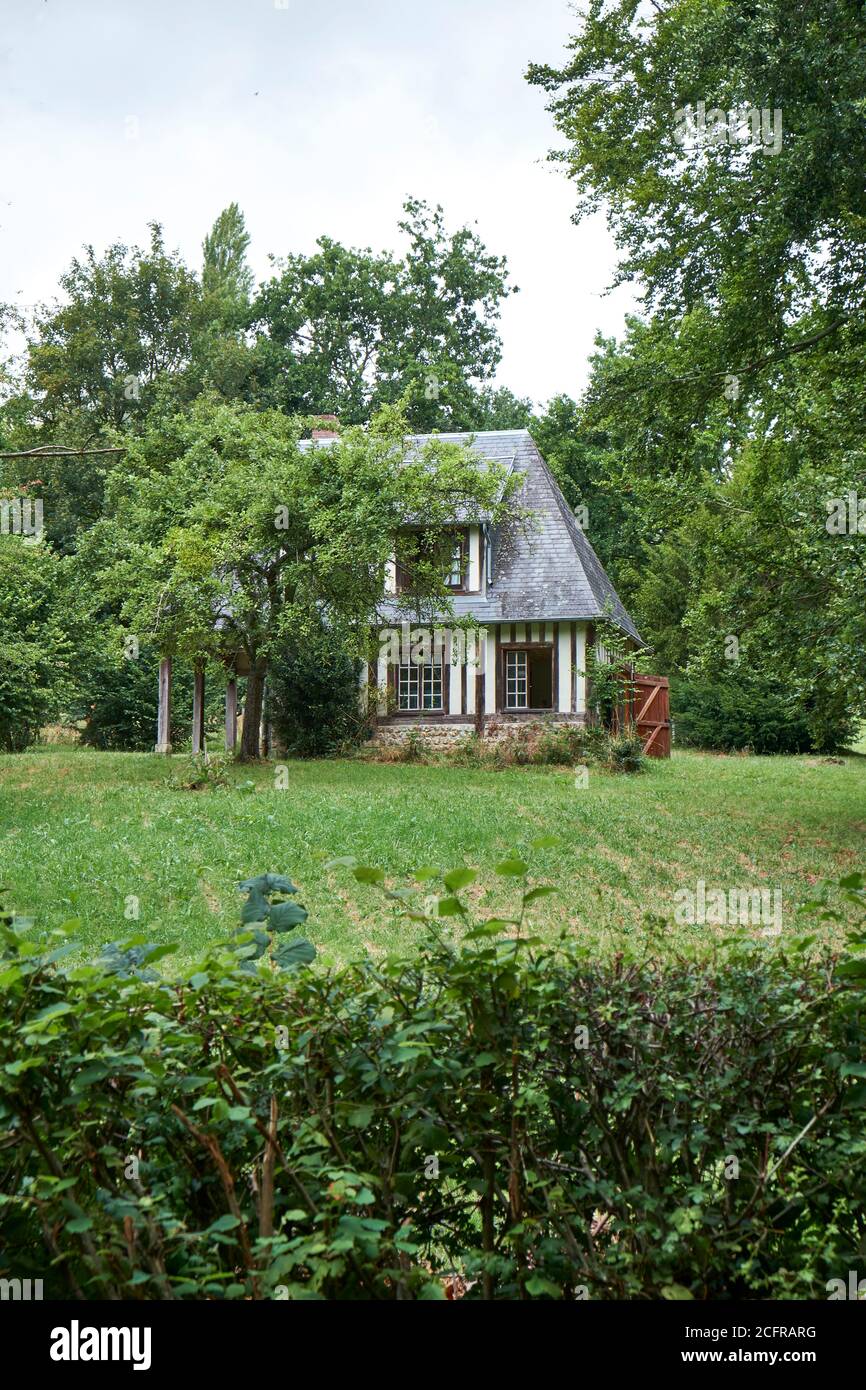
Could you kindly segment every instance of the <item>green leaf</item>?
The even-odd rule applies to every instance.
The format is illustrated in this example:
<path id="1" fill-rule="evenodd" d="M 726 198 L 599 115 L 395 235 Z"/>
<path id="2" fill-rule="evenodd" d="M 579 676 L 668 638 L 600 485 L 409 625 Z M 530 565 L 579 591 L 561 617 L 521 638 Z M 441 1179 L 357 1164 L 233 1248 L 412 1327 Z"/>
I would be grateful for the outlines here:
<path id="1" fill-rule="evenodd" d="M 365 1104 L 357 1106 L 349 1113 L 348 1122 L 351 1127 L 358 1129 L 366 1129 L 369 1125 L 372 1119 L 374 1112 L 374 1106 Z"/>
<path id="2" fill-rule="evenodd" d="M 311 942 L 303 938 L 295 938 L 290 941 L 279 943 L 273 954 L 273 960 L 280 969 L 289 969 L 305 964 L 310 964 L 316 957 L 316 948 Z"/>
<path id="3" fill-rule="evenodd" d="M 373 884 L 376 883 L 381 883 L 385 877 L 384 871 L 380 868 L 362 865 L 358 865 L 353 869 L 354 877 L 360 882 Z"/>
<path id="4" fill-rule="evenodd" d="M 239 1218 L 231 1214 L 227 1213 L 219 1217 L 207 1228 L 209 1232 L 219 1232 L 232 1230 L 241 1224 Z"/>
<path id="5" fill-rule="evenodd" d="M 281 875 L 268 873 L 266 876 L 267 892 L 277 892 L 289 894 L 296 894 L 299 890 L 289 879 Z"/>
<path id="6" fill-rule="evenodd" d="M 533 839 L 530 843 L 533 850 L 538 850 L 559 847 L 563 842 L 562 837 L 555 835 L 543 835 Z"/>
<path id="7" fill-rule="evenodd" d="M 523 897 L 523 904 L 527 905 L 541 898 L 557 892 L 557 888 L 550 886 L 540 885 L 527 892 Z"/>
<path id="8" fill-rule="evenodd" d="M 66 1228 L 67 1232 L 75 1234 L 86 1232 L 93 1228 L 93 1221 L 89 1218 L 84 1216 L 74 1218 L 74 1219 L 66 1223 Z"/>
<path id="9" fill-rule="evenodd" d="M 499 935 L 511 927 L 519 924 L 515 920 L 508 919 L 491 918 L 472 927 L 465 935 L 468 940 Z"/>
<path id="10" fill-rule="evenodd" d="M 500 875 L 518 877 L 524 876 L 528 870 L 528 865 L 522 860 L 515 858 L 511 858 L 500 862 L 495 868 L 495 872 Z"/>
<path id="11" fill-rule="evenodd" d="M 683 1285 L 674 1283 L 662 1287 L 661 1292 L 663 1298 L 670 1301 L 682 1301 L 693 1300 L 693 1294 Z"/>
<path id="12" fill-rule="evenodd" d="M 554 1298 L 559 1299 L 562 1291 L 561 1287 L 538 1275 L 534 1275 L 528 1279 L 525 1286 L 527 1291 L 531 1296 L 536 1297 L 545 1295 Z"/>
<path id="13" fill-rule="evenodd" d="M 281 902 L 271 906 L 268 922 L 271 930 L 278 933 L 288 931 L 307 920 L 308 912 L 303 906 L 292 902 Z"/>
<path id="14" fill-rule="evenodd" d="M 268 902 L 260 890 L 252 890 L 243 905 L 241 911 L 241 921 L 245 924 L 265 921 L 270 910 Z"/>
<path id="15" fill-rule="evenodd" d="M 456 897 L 440 897 L 437 902 L 437 916 L 447 916 L 464 915 L 465 911 L 464 907 Z"/>
<path id="16" fill-rule="evenodd" d="M 254 893 L 263 894 L 268 889 L 268 875 L 264 874 L 253 878 L 243 881 L 238 884 L 239 891 L 247 894 Z"/>
<path id="17" fill-rule="evenodd" d="M 452 892 L 457 892 L 473 883 L 477 877 L 477 871 L 467 867 L 460 867 L 452 870 L 444 875 L 443 881 L 446 887 Z"/>

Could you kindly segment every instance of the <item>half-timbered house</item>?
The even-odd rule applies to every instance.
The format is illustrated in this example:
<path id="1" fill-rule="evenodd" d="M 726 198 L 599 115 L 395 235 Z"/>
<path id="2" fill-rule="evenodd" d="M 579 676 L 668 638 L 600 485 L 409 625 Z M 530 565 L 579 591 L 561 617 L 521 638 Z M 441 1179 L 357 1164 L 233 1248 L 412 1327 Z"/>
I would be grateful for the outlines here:
<path id="1" fill-rule="evenodd" d="M 531 526 L 514 530 L 479 520 L 465 526 L 456 521 L 447 579 L 456 626 L 445 617 L 431 625 L 427 646 L 408 628 L 399 603 L 400 573 L 390 565 L 381 612 L 379 655 L 364 674 L 365 683 L 375 686 L 376 736 L 385 741 L 401 740 L 411 728 L 433 743 L 446 744 L 473 728 L 486 733 L 508 732 L 523 721 L 584 722 L 587 717 L 587 646 L 596 643 L 596 624 L 602 619 L 614 622 L 637 648 L 639 634 L 528 430 L 442 435 L 438 437 L 469 445 L 481 460 L 492 460 L 523 477 L 519 500 L 535 517 Z M 422 445 L 430 436 L 414 436 L 412 445 Z"/>
<path id="2" fill-rule="evenodd" d="M 372 710 L 377 740 L 398 743 L 412 730 L 434 745 L 448 746 L 473 729 L 489 737 L 507 736 L 529 720 L 558 724 L 588 721 L 588 648 L 598 647 L 597 626 L 602 619 L 616 625 L 635 649 L 640 645 L 639 635 L 603 568 L 578 517 L 571 510 L 528 429 L 438 435 L 440 439 L 468 445 L 481 461 L 496 461 L 508 475 L 518 475 L 521 510 L 532 522 L 522 527 L 477 517 L 456 519 L 446 549 L 450 608 L 420 627 L 408 619 L 401 598 L 401 572 L 396 560 L 388 566 L 374 643 L 379 653 L 361 672 L 362 699 Z M 669 752 L 666 682 L 649 676 L 645 689 L 630 694 L 627 716 L 647 739 L 647 749 L 657 755 Z M 157 752 L 171 752 L 171 657 L 161 660 Z M 226 694 L 226 748 L 235 749 L 237 740 L 237 677 L 248 673 L 239 655 L 231 667 Z M 202 750 L 204 735 L 204 672 L 196 669 L 193 709 L 193 752 Z M 316 429 L 302 447 L 326 449 L 339 441 L 338 429 Z M 411 436 L 408 447 L 419 448 L 433 436 Z"/>

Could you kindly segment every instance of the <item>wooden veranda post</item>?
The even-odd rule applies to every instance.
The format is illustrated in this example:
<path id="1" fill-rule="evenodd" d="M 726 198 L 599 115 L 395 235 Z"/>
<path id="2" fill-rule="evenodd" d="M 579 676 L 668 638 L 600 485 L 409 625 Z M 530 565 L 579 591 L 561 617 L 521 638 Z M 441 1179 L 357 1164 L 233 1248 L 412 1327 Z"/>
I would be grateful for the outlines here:
<path id="1" fill-rule="evenodd" d="M 237 681 L 233 675 L 228 682 L 226 690 L 225 723 L 225 745 L 226 751 L 234 753 L 236 749 L 238 724 L 237 709 Z"/>
<path id="2" fill-rule="evenodd" d="M 171 710 L 172 688 L 172 659 L 169 655 L 160 659 L 159 672 L 159 697 L 157 741 L 155 751 L 160 754 L 169 755 L 171 751 Z"/>
<path id="3" fill-rule="evenodd" d="M 193 755 L 202 753 L 204 746 L 205 677 L 203 666 L 196 666 L 194 674 L 193 707 L 192 738 L 192 751 Z"/>

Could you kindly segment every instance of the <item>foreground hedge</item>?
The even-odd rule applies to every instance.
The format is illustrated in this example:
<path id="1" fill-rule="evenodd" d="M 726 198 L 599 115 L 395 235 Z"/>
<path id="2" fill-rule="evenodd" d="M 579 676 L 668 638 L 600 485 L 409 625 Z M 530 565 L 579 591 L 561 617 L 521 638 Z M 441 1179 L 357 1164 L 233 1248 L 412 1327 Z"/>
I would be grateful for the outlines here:
<path id="1" fill-rule="evenodd" d="M 526 934 L 533 893 L 519 881 L 525 866 L 511 862 L 524 904 L 514 923 L 480 923 L 458 945 L 418 920 L 426 941 L 413 958 L 275 973 L 266 961 L 251 975 L 229 950 L 215 951 L 182 980 L 142 979 L 110 964 L 63 970 L 64 944 L 46 952 L 24 924 L 5 923 L 0 1024 L 0 1259 L 3 1277 L 43 1277 L 46 1297 L 406 1299 L 463 1295 L 470 1298 L 826 1297 L 826 1282 L 856 1268 L 866 1209 L 866 1092 L 863 1038 L 865 961 L 854 950 L 835 959 L 811 942 L 736 944 L 711 961 L 592 961 L 568 941 L 549 948 Z M 447 879 L 443 910 L 460 916 L 459 894 L 472 872 L 459 869 Z M 849 879 L 848 897 L 863 903 L 863 892 Z"/>

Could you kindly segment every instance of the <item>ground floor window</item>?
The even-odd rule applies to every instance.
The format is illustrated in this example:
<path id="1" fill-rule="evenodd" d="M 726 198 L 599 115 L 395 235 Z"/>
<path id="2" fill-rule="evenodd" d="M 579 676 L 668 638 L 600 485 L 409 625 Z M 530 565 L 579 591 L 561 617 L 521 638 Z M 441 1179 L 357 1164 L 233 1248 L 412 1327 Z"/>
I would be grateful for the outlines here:
<path id="1" fill-rule="evenodd" d="M 401 665 L 397 669 L 397 706 L 400 711 L 439 711 L 443 710 L 442 668 L 441 664 L 428 664 L 410 663 Z"/>
<path id="2" fill-rule="evenodd" d="M 531 709 L 552 709 L 552 647 L 537 648 L 508 648 L 505 652 L 505 708 L 510 710 Z"/>

